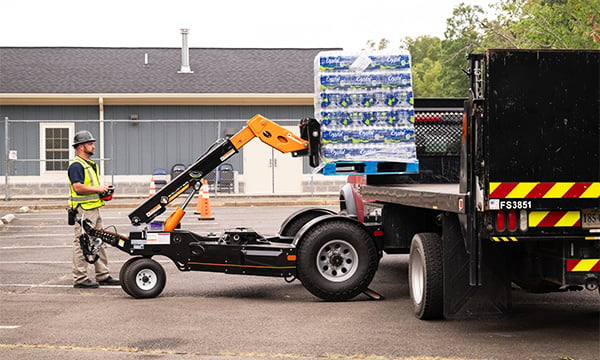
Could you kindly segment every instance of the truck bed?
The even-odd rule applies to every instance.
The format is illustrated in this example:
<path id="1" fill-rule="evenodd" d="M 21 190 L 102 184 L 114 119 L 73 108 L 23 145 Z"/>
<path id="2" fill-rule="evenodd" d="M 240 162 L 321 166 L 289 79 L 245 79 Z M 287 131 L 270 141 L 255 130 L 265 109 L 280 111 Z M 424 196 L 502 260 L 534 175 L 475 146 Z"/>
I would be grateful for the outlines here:
<path id="1" fill-rule="evenodd" d="M 459 183 L 453 184 L 397 184 L 375 185 L 364 185 L 361 190 L 363 198 L 383 203 L 390 203 L 452 212 L 457 213 L 465 213 L 465 207 L 467 194 L 463 194 L 459 192 Z"/>

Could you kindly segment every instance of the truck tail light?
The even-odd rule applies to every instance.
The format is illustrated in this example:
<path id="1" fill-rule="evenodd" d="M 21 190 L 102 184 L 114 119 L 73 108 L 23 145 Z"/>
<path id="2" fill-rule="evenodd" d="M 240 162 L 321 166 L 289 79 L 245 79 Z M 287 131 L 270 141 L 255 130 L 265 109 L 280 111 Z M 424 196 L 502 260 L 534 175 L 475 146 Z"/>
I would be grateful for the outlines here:
<path id="1" fill-rule="evenodd" d="M 517 215 L 515 211 L 513 210 L 509 210 L 508 213 L 508 230 L 512 232 L 516 231 L 517 229 Z"/>
<path id="2" fill-rule="evenodd" d="M 495 212 L 495 229 L 499 232 L 503 232 L 507 230 L 511 232 L 514 232 L 518 230 L 524 232 L 528 231 L 528 212 L 525 210 L 512 210 L 504 211 L 500 210 Z"/>
<path id="3" fill-rule="evenodd" d="M 506 224 L 505 215 L 503 211 L 497 211 L 496 214 L 496 229 L 497 231 L 502 232 L 506 230 Z"/>

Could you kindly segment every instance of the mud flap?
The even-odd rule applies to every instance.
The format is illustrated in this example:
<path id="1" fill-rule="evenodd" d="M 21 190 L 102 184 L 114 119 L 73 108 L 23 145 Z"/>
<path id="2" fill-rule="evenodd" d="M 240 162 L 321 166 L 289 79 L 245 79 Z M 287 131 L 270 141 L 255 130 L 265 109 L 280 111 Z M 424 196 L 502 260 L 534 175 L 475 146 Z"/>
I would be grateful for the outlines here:
<path id="1" fill-rule="evenodd" d="M 449 319 L 486 318 L 497 318 L 509 315 L 511 310 L 510 278 L 509 273 L 507 250 L 486 241 L 482 241 L 480 248 L 481 253 L 479 270 L 481 277 L 481 285 L 473 286 L 469 285 L 469 266 L 470 256 L 466 250 L 465 243 L 456 214 L 446 214 L 443 220 L 443 235 L 442 239 L 443 253 L 444 293 L 444 318 Z"/>

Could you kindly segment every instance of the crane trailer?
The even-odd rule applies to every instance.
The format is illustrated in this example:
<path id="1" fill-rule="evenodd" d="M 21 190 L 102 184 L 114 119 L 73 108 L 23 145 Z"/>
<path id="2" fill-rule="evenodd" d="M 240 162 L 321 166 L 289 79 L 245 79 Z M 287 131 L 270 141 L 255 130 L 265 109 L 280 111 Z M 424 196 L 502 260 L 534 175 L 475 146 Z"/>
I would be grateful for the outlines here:
<path id="1" fill-rule="evenodd" d="M 129 214 L 131 229 L 129 236 L 91 227 L 89 219 L 77 219 L 84 230 L 80 238 L 80 244 L 88 262 L 96 262 L 99 246 L 104 242 L 132 255 L 123 265 L 120 271 L 121 284 L 124 291 L 135 298 L 149 298 L 159 296 L 167 282 L 164 268 L 152 258 L 160 255 L 171 259 L 180 271 L 206 271 L 238 274 L 282 277 L 289 281 L 299 278 L 307 289 L 320 298 L 331 300 L 346 300 L 363 293 L 375 299 L 380 295 L 367 288 L 377 269 L 381 254 L 372 239 L 380 236 L 380 224 L 359 222 L 351 217 L 320 208 L 308 208 L 291 215 L 285 220 L 277 236 L 264 236 L 250 229 L 242 227 L 215 234 L 200 235 L 180 228 L 180 222 L 185 214 L 185 208 L 200 188 L 203 177 L 235 154 L 252 139 L 258 138 L 268 145 L 284 153 L 290 153 L 294 156 L 308 156 L 311 165 L 316 167 L 319 161 L 320 127 L 314 118 L 300 121 L 300 137 L 260 115 L 256 115 L 237 133 L 230 138 L 217 140 L 204 155 Z M 166 211 L 167 206 L 191 188 L 183 203 L 170 214 L 160 227 L 153 226 L 153 220 Z"/>

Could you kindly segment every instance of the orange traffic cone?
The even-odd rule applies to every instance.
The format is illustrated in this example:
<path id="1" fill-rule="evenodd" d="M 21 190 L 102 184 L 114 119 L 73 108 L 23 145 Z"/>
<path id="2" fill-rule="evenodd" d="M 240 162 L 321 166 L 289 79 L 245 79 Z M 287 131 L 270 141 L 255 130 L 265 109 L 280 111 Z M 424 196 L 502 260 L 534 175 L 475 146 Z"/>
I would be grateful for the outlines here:
<path id="1" fill-rule="evenodd" d="M 208 183 L 206 179 L 202 179 L 202 186 L 200 190 L 198 203 L 197 208 L 195 214 L 200 214 L 199 220 L 213 220 L 215 219 L 212 214 L 209 196 L 209 190 Z"/>
<path id="2" fill-rule="evenodd" d="M 156 189 L 155 182 L 153 176 L 151 178 L 149 192 L 149 197 L 151 197 L 156 194 Z"/>

